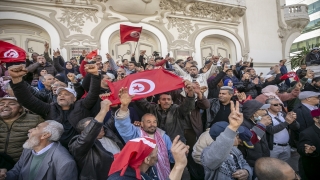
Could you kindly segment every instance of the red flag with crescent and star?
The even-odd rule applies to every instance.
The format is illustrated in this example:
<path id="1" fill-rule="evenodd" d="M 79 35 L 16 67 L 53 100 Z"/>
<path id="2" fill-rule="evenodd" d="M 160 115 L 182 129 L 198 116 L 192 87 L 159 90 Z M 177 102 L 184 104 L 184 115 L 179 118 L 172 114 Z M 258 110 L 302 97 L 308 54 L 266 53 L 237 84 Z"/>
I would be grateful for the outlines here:
<path id="1" fill-rule="evenodd" d="M 120 34 L 121 44 L 122 44 L 128 41 L 133 41 L 138 42 L 139 40 L 142 29 L 142 27 L 137 27 L 129 26 L 121 24 L 120 25 Z"/>
<path id="2" fill-rule="evenodd" d="M 10 43 L 3 41 L 0 40 L 0 59 L 1 63 L 21 62 L 25 62 L 26 60 L 26 52 L 21 48 Z"/>
<path id="3" fill-rule="evenodd" d="M 107 98 L 111 101 L 113 105 L 120 104 L 120 99 L 118 98 L 119 90 L 123 87 L 127 87 L 130 95 L 134 95 L 133 100 L 144 98 L 157 94 L 165 92 L 170 91 L 184 87 L 183 79 L 178 76 L 163 69 L 157 69 L 155 70 L 149 70 L 138 73 L 132 74 L 119 81 L 111 83 L 112 82 L 107 81 L 109 87 L 111 92 L 109 97 L 102 98 L 103 100 Z"/>
<path id="4" fill-rule="evenodd" d="M 298 83 L 299 79 L 299 78 L 295 72 L 290 72 L 288 73 L 287 73 L 280 77 L 280 80 L 285 80 L 289 78 L 290 82 L 295 81 L 297 81 Z"/>

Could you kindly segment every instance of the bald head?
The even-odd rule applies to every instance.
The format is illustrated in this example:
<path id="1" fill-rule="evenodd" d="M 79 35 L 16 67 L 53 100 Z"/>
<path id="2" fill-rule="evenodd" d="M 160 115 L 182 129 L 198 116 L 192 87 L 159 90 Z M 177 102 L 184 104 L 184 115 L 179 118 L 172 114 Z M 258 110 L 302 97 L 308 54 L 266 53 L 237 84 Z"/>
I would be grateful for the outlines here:
<path id="1" fill-rule="evenodd" d="M 283 180 L 296 179 L 296 174 L 294 170 L 292 169 L 290 165 L 283 161 L 275 158 L 265 157 L 261 158 L 259 158 L 255 163 L 255 172 L 259 180 L 268 180 L 272 179 Z"/>

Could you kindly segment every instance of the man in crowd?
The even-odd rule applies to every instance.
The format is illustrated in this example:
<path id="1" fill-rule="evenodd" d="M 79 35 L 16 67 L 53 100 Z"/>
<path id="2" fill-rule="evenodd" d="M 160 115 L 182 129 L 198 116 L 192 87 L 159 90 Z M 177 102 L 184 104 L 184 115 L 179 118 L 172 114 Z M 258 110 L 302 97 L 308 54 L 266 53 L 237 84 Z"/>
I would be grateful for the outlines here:
<path id="1" fill-rule="evenodd" d="M 310 69 L 314 71 L 315 75 L 315 77 L 316 77 L 320 76 L 320 67 L 319 69 L 320 61 L 320 48 L 318 47 L 314 47 L 311 51 L 311 52 L 307 54 L 306 58 L 305 58 L 307 66 L 308 66 L 308 69 Z"/>
<path id="2" fill-rule="evenodd" d="M 288 161 L 291 156 L 291 148 L 289 144 L 289 134 L 288 130 L 289 128 L 293 130 L 298 130 L 300 127 L 299 123 L 296 120 L 296 115 L 294 112 L 290 112 L 286 115 L 282 110 L 282 104 L 278 99 L 274 98 L 271 98 L 266 101 L 266 104 L 270 104 L 270 108 L 268 109 L 268 113 L 272 119 L 272 121 L 270 125 L 266 127 L 268 143 L 270 151 L 270 157 L 277 158 L 284 161 Z"/>
<path id="3" fill-rule="evenodd" d="M 140 137 L 144 137 L 146 136 L 156 140 L 156 142 L 158 149 L 158 161 L 156 167 L 158 174 L 159 179 L 166 179 L 169 177 L 170 169 L 170 162 L 174 164 L 174 160 L 170 151 L 172 143 L 168 135 L 161 129 L 157 128 L 157 118 L 152 114 L 147 113 L 142 117 L 141 124 L 141 128 L 137 127 L 132 124 L 130 119 L 128 106 L 133 97 L 128 94 L 128 89 L 126 88 L 121 89 L 119 94 L 121 103 L 120 109 L 116 112 L 115 117 L 115 125 L 119 133 L 124 141 L 127 142 L 132 139 Z"/>
<path id="4" fill-rule="evenodd" d="M 122 59 L 122 67 L 117 66 L 115 62 L 111 56 L 109 56 L 111 55 L 107 53 L 106 56 L 109 62 L 112 69 L 113 70 L 117 71 L 118 73 L 118 69 L 121 68 L 125 70 L 125 75 L 128 75 L 132 73 L 129 69 L 129 61 L 126 59 Z"/>
<path id="5" fill-rule="evenodd" d="M 137 66 L 135 61 L 130 61 L 128 64 L 128 68 L 130 72 L 130 74 L 132 74 L 136 73 L 136 68 Z"/>
<path id="6" fill-rule="evenodd" d="M 297 117 L 296 119 L 300 126 L 299 130 L 295 131 L 295 140 L 298 140 L 299 135 L 298 135 L 300 132 L 313 125 L 314 123 L 310 114 L 310 111 L 314 110 L 318 108 L 317 106 L 319 103 L 319 99 L 320 93 L 318 93 L 311 91 L 304 91 L 299 94 L 299 98 L 301 101 L 301 103 L 297 104 L 293 111 L 296 113 Z"/>
<path id="7" fill-rule="evenodd" d="M 74 160 L 67 150 L 61 145 L 58 141 L 62 134 L 64 130 L 62 124 L 52 120 L 48 120 L 39 124 L 34 128 L 29 130 L 28 136 L 29 138 L 23 145 L 24 150 L 19 160 L 15 165 L 14 168 L 7 172 L 8 173 L 0 175 L 0 180 L 9 179 L 36 179 L 57 180 L 55 179 L 64 180 L 78 180 L 78 175 L 77 166 Z"/>
<path id="8" fill-rule="evenodd" d="M 207 128 L 211 127 L 211 125 L 219 121 L 227 121 L 228 117 L 231 112 L 230 107 L 230 101 L 234 94 L 234 89 L 228 86 L 224 86 L 220 88 L 219 97 L 220 98 L 217 98 L 209 99 L 210 103 L 210 108 L 206 110 L 207 121 L 205 126 Z"/>
<path id="9" fill-rule="evenodd" d="M 238 148 L 239 142 L 237 134 L 245 130 L 239 128 L 243 121 L 243 115 L 239 109 L 239 102 L 236 102 L 236 107 L 232 101 L 231 103 L 231 112 L 228 118 L 229 120 L 229 126 L 227 122 L 218 122 L 212 125 L 210 130 L 210 134 L 214 141 L 207 147 L 203 150 L 201 160 L 203 166 L 205 170 L 205 180 L 235 179 L 251 179 L 252 175 L 252 168 L 248 164 L 243 158 L 242 154 Z"/>
<path id="10" fill-rule="evenodd" d="M 244 87 L 244 91 L 247 96 L 251 95 L 251 96 L 253 99 L 257 97 L 259 94 L 260 91 L 261 93 L 262 86 L 260 82 L 258 77 L 250 78 L 252 77 L 249 72 L 246 72 L 243 76 L 240 82 L 241 83 L 242 83 Z"/>
<path id="11" fill-rule="evenodd" d="M 143 137 L 129 140 L 121 152 L 115 156 L 115 160 L 112 164 L 109 174 L 110 175 L 109 180 L 139 180 L 143 179 L 146 180 L 155 179 L 159 179 L 156 175 L 156 171 L 151 167 L 154 166 L 158 160 L 158 156 L 157 154 L 158 148 L 155 140 L 148 137 Z M 183 171 L 187 163 L 186 153 L 188 153 L 189 147 L 179 140 L 180 136 L 178 135 L 173 141 L 171 151 L 173 154 L 175 160 L 175 164 L 170 174 L 168 179 L 172 179 L 176 180 L 181 179 Z"/>
<path id="12" fill-rule="evenodd" d="M 10 169 L 13 167 L 14 163 L 18 161 L 21 154 L 23 150 L 22 145 L 27 139 L 27 133 L 30 128 L 36 127 L 40 123 L 44 121 L 40 116 L 31 114 L 27 114 L 24 109 L 17 101 L 16 97 L 4 97 L 0 99 L 0 139 L 2 139 L 0 142 L 0 168 L 4 168 Z"/>
<path id="13" fill-rule="evenodd" d="M 33 112 L 38 114 L 47 119 L 55 120 L 62 123 L 65 130 L 60 140 L 61 143 L 66 147 L 73 136 L 78 135 L 75 129 L 79 120 L 90 116 L 90 111 L 97 101 L 99 97 L 100 89 L 100 78 L 97 66 L 94 64 L 86 64 L 87 72 L 92 74 L 91 77 L 91 82 L 90 89 L 87 96 L 83 99 L 76 101 L 76 93 L 73 89 L 67 88 L 59 88 L 57 91 L 57 103 L 53 103 L 49 104 L 44 102 L 40 100 L 34 96 L 28 91 L 27 86 L 22 80 L 22 76 L 26 74 L 26 69 L 21 65 L 10 66 L 9 73 L 12 78 L 10 84 L 19 102 L 25 107 Z"/>
<path id="14" fill-rule="evenodd" d="M 314 124 L 301 132 L 299 136 L 299 141 L 297 149 L 301 157 L 299 162 L 300 164 L 300 161 L 302 166 L 303 167 L 299 166 L 299 172 L 300 172 L 302 167 L 302 171 L 304 173 L 301 175 L 302 179 L 315 180 L 319 179 L 320 154 L 320 138 L 319 140 L 320 132 L 320 109 L 316 109 L 311 111 L 311 115 L 313 119 L 314 123 Z"/>
<path id="15" fill-rule="evenodd" d="M 182 76 L 183 76 L 183 79 L 188 80 L 191 82 L 196 81 L 201 85 L 199 86 L 204 86 L 208 87 L 207 81 L 209 77 L 211 77 L 217 70 L 217 61 L 220 59 L 212 59 L 211 62 L 206 66 L 210 67 L 208 71 L 204 73 L 199 74 L 198 67 L 194 65 L 193 64 L 190 68 L 190 73 L 186 73 L 178 64 L 171 62 L 173 68 Z M 204 94 L 205 98 L 206 97 L 208 96 L 208 92 L 206 91 Z"/>
<path id="16" fill-rule="evenodd" d="M 186 97 L 183 102 L 179 105 L 173 103 L 171 95 L 168 93 L 161 93 L 159 96 L 158 104 L 154 104 L 149 102 L 145 99 L 138 100 L 136 102 L 139 108 L 146 113 L 151 113 L 156 117 L 157 121 L 157 127 L 158 127 L 166 132 L 172 141 L 177 135 L 180 135 L 183 142 L 186 142 L 184 135 L 183 129 L 183 125 L 182 121 L 186 120 L 185 116 L 190 114 L 190 113 L 195 107 L 195 100 L 194 89 L 190 81 L 185 81 L 185 85 Z"/>
<path id="17" fill-rule="evenodd" d="M 299 180 L 300 178 L 288 163 L 278 159 L 269 157 L 262 157 L 257 160 L 255 164 L 255 172 L 258 179 L 259 180 L 269 180 L 273 179 L 282 180 Z"/>
<path id="18" fill-rule="evenodd" d="M 244 122 L 243 120 L 242 126 L 244 126 L 251 130 L 253 133 L 257 135 L 257 139 L 251 139 L 251 141 L 254 145 L 254 149 L 247 149 L 249 148 L 243 149 L 241 145 L 240 149 L 243 153 L 244 157 L 248 163 L 253 169 L 255 162 L 255 161 L 261 157 L 269 157 L 270 155 L 270 151 L 268 145 L 268 143 L 265 132 L 266 131 L 266 127 L 271 124 L 271 118 L 268 114 L 266 110 L 270 108 L 270 104 L 263 104 L 256 100 L 248 100 L 243 104 L 242 111 L 244 118 Z"/>
<path id="19" fill-rule="evenodd" d="M 69 150 L 75 159 L 79 168 L 80 174 L 78 179 L 97 179 L 95 180 L 103 179 L 107 179 L 110 168 L 113 161 L 113 154 L 120 152 L 120 148 L 116 144 L 116 143 L 109 139 L 108 144 L 104 145 L 100 139 L 102 139 L 104 135 L 103 121 L 106 114 L 109 110 L 111 103 L 109 100 L 101 101 L 101 109 L 94 119 L 92 118 L 86 118 L 80 121 L 77 126 L 77 130 L 82 133 L 72 138 L 69 144 Z"/>
<path id="20" fill-rule="evenodd" d="M 37 58 L 37 62 L 32 64 L 33 65 L 28 66 L 28 72 L 31 72 L 39 76 L 40 76 L 41 69 L 42 70 L 44 69 L 48 72 L 46 73 L 53 75 L 54 77 L 57 73 L 53 65 L 46 61 L 45 57 L 42 55 L 38 55 Z"/>
<path id="21" fill-rule="evenodd" d="M 40 78 L 40 79 L 42 83 L 45 87 L 44 89 L 40 90 L 40 92 L 44 92 L 46 94 L 52 93 L 52 85 L 54 84 L 55 80 L 55 79 L 51 74 L 47 74 L 43 76 L 43 79 Z"/>
<path id="22" fill-rule="evenodd" d="M 320 93 L 320 77 L 316 77 L 312 79 L 311 83 L 306 83 L 304 87 L 303 91 L 313 91 L 319 93 Z"/>

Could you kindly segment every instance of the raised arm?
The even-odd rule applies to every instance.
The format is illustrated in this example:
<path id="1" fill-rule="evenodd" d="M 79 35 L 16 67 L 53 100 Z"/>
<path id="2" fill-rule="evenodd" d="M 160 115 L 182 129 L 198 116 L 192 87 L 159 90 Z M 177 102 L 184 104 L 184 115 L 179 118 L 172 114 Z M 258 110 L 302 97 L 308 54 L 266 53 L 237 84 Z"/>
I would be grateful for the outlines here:
<path id="1" fill-rule="evenodd" d="M 96 116 L 95 118 L 90 121 L 90 122 L 81 133 L 78 137 L 71 140 L 72 142 L 69 143 L 69 150 L 71 154 L 75 157 L 80 159 L 85 156 L 92 147 L 100 132 L 102 127 L 103 127 L 103 121 L 105 116 L 109 110 L 110 108 L 111 102 L 108 100 L 103 100 L 105 101 L 101 101 L 100 105 L 101 105 L 100 111 Z"/>
<path id="2" fill-rule="evenodd" d="M 45 61 L 52 64 L 53 62 L 49 55 L 49 45 L 46 41 L 44 45 L 45 48 L 44 53 L 44 58 L 47 60 Z"/>
<path id="3" fill-rule="evenodd" d="M 203 73 L 203 75 L 205 79 L 206 80 L 214 74 L 217 70 L 217 63 L 213 60 L 206 66 L 210 66 L 209 70 L 207 72 Z"/>
<path id="4" fill-rule="evenodd" d="M 116 71 L 118 69 L 120 68 L 116 65 L 116 63 L 115 62 L 110 55 L 110 54 L 107 53 L 106 56 L 112 69 Z"/>
<path id="5" fill-rule="evenodd" d="M 9 73 L 12 78 L 12 82 L 11 80 L 10 85 L 11 86 L 18 101 L 20 103 L 26 108 L 32 111 L 33 112 L 38 114 L 44 117 L 49 113 L 50 109 L 50 104 L 44 102 L 40 100 L 31 94 L 31 93 L 28 89 L 26 82 L 23 81 L 22 78 L 27 72 L 27 71 L 23 65 L 14 65 L 9 68 Z"/>
<path id="6" fill-rule="evenodd" d="M 194 108 L 195 110 L 195 95 L 194 86 L 191 82 L 186 80 L 185 83 L 185 87 L 186 97 L 183 101 L 179 106 L 179 111 L 181 115 L 185 115 L 190 114 L 190 113 Z"/>
<path id="7" fill-rule="evenodd" d="M 115 117 L 115 126 L 122 138 L 125 142 L 135 138 L 140 137 L 141 133 L 140 132 L 140 128 L 136 127 L 132 124 L 131 125 L 130 113 L 128 108 L 129 104 L 132 100 L 132 97 L 134 96 L 130 96 L 128 93 L 128 89 L 126 88 L 122 88 L 120 91 L 120 92 L 119 96 L 121 104 L 119 110 L 116 112 Z"/>
<path id="8" fill-rule="evenodd" d="M 61 60 L 59 60 L 61 56 L 60 57 L 60 52 L 57 48 L 57 51 L 54 51 L 53 64 L 57 72 L 60 73 L 65 71 L 64 66 L 63 68 L 59 62 Z"/>

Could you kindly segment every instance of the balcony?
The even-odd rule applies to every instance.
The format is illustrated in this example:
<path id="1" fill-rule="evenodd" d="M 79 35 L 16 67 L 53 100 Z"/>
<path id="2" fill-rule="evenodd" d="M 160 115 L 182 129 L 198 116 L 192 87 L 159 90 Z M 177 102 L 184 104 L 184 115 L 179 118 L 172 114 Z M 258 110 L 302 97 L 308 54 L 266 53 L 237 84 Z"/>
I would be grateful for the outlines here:
<path id="1" fill-rule="evenodd" d="M 296 5 L 292 5 L 286 6 L 284 8 L 284 19 L 288 27 L 295 28 L 303 29 L 309 22 L 310 20 L 308 13 L 308 6 L 304 4 L 294 4 Z"/>

